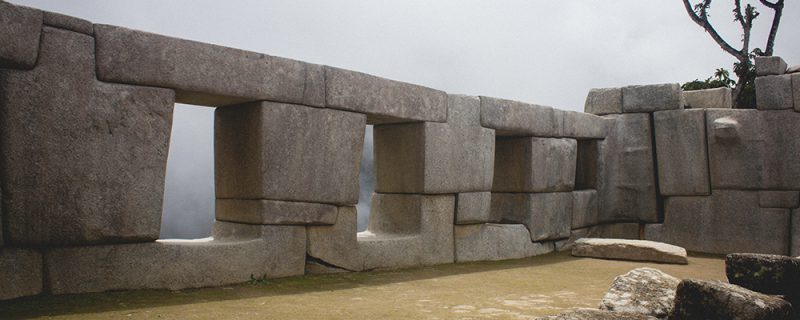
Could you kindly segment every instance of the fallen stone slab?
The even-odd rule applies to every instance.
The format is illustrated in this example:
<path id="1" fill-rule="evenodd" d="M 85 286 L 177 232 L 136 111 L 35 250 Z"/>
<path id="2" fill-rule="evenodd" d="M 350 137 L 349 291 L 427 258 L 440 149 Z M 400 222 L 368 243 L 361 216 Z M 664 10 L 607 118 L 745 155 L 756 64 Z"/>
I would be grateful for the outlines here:
<path id="1" fill-rule="evenodd" d="M 685 91 L 683 93 L 684 103 L 684 107 L 688 109 L 732 109 L 732 90 L 729 88 L 720 88 L 699 90 Z"/>
<path id="2" fill-rule="evenodd" d="M 800 259 L 792 257 L 778 255 L 735 253 L 726 256 L 726 273 L 729 283 L 736 285 L 758 292 L 770 295 L 781 295 L 794 305 L 800 305 Z"/>
<path id="3" fill-rule="evenodd" d="M 705 114 L 705 110 L 671 110 L 654 112 L 655 146 L 657 160 L 659 191 L 661 195 L 669 196 L 682 195 L 706 195 L 711 194 L 709 173 Z"/>
<path id="4" fill-rule="evenodd" d="M 498 136 L 525 136 L 548 137 L 558 137 L 562 135 L 563 115 L 563 111 L 559 110 L 555 110 L 551 107 L 510 100 L 480 96 L 481 110 L 481 126 L 488 128 L 495 129 Z"/>
<path id="5" fill-rule="evenodd" d="M 767 76 L 757 77 L 755 81 L 756 91 L 756 104 L 758 110 L 771 110 L 794 109 L 793 100 L 792 75 L 775 75 Z"/>
<path id="6" fill-rule="evenodd" d="M 622 87 L 622 108 L 624 113 L 646 113 L 665 110 L 683 109 L 683 97 L 680 85 L 676 83 L 668 84 L 638 85 Z"/>
<path id="7" fill-rule="evenodd" d="M 560 252 L 571 250 L 575 241 L 582 238 L 602 238 L 621 239 L 640 240 L 640 225 L 637 223 L 612 223 L 610 224 L 602 224 L 571 230 L 569 238 L 556 241 L 556 250 Z"/>
<path id="8" fill-rule="evenodd" d="M 531 242 L 530 235 L 527 228 L 520 224 L 490 224 L 458 225 L 454 227 L 455 257 L 455 262 L 484 261 L 492 261 L 512 259 L 519 259 L 548 253 L 554 251 L 553 242 L 537 243 Z"/>
<path id="9" fill-rule="evenodd" d="M 0 2 L 0 42 L 3 44 L 0 48 L 0 66 L 4 67 L 23 68 L 27 69 L 35 66 L 37 60 L 42 27 L 43 23 L 43 15 L 42 11 L 5 2 Z"/>
<path id="10" fill-rule="evenodd" d="M 680 247 L 668 244 L 651 241 L 643 240 L 609 239 L 593 238 L 585 238 L 576 240 L 573 245 L 571 253 L 574 256 L 639 261 L 647 261 L 676 264 L 688 264 L 686 250 Z"/>
<path id="11" fill-rule="evenodd" d="M 572 311 L 552 316 L 537 318 L 541 320 L 656 320 L 657 318 L 641 314 L 635 313 L 612 312 L 608 311 L 593 309 L 582 308 Z"/>
<path id="12" fill-rule="evenodd" d="M 600 309 L 616 312 L 624 312 L 641 314 L 661 318 L 668 316 L 672 310 L 676 290 L 681 280 L 656 269 L 650 268 L 637 268 L 615 278 L 609 290 L 601 300 Z"/>
<path id="13" fill-rule="evenodd" d="M 669 319 L 752 319 L 775 320 L 789 319 L 792 308 L 790 303 L 782 299 L 756 292 L 734 285 L 717 281 L 707 281 L 691 279 L 686 279 L 679 284 L 676 293 L 674 307 Z"/>
<path id="14" fill-rule="evenodd" d="M 588 94 L 586 99 L 584 111 L 587 113 L 598 115 L 617 114 L 623 113 L 622 98 L 622 88 L 600 88 L 598 89 L 591 89 Z"/>
<path id="15" fill-rule="evenodd" d="M 216 220 L 240 223 L 270 225 L 331 225 L 336 221 L 337 207 L 333 205 L 317 203 L 295 202 L 286 201 L 264 200 L 224 199 L 216 199 Z"/>
<path id="16" fill-rule="evenodd" d="M 41 294 L 43 286 L 43 263 L 42 254 L 38 251 L 29 249 L 9 248 L 0 248 L 0 300 L 14 299 L 20 297 Z"/>
<path id="17" fill-rule="evenodd" d="M 781 57 L 777 56 L 757 56 L 754 60 L 756 71 L 757 76 L 780 75 L 784 74 L 787 70 L 788 65 Z"/>

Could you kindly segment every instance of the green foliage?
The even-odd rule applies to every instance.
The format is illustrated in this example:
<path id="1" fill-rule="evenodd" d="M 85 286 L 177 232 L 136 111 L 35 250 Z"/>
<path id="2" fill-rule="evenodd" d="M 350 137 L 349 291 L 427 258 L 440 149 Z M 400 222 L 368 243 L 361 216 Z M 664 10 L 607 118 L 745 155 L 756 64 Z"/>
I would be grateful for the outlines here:
<path id="1" fill-rule="evenodd" d="M 734 72 L 737 76 L 739 80 L 737 87 L 740 90 L 737 97 L 733 97 L 737 100 L 737 108 L 744 109 L 752 109 L 756 108 L 756 103 L 755 84 L 756 74 L 755 65 L 749 58 L 747 61 L 734 63 Z M 753 53 L 758 54 L 758 51 Z M 752 60 L 753 55 L 751 55 Z"/>
<path id="2" fill-rule="evenodd" d="M 688 91 L 697 90 L 718 88 L 725 87 L 730 88 L 736 85 L 736 81 L 730 79 L 730 72 L 723 68 L 717 68 L 713 76 L 708 78 L 703 81 L 697 79 L 693 81 L 685 83 L 681 86 L 683 90 Z"/>
<path id="3" fill-rule="evenodd" d="M 269 283 L 269 281 L 266 274 L 264 274 L 258 277 L 256 277 L 252 274 L 251 273 L 249 282 L 248 283 L 252 285 L 265 285 Z"/>

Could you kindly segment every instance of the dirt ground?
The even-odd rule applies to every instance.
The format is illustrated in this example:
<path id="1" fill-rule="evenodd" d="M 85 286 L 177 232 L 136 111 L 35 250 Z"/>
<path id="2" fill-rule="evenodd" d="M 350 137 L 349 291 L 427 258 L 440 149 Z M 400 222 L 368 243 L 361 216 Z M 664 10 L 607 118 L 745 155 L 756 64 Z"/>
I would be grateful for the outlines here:
<path id="1" fill-rule="evenodd" d="M 508 261 L 454 264 L 402 270 L 308 276 L 269 280 L 264 283 L 175 291 L 156 290 L 24 298 L 0 303 L 0 319 L 33 318 L 60 319 L 529 319 L 562 312 L 577 307 L 596 307 L 615 277 L 637 267 L 653 267 L 680 278 L 691 278 L 725 280 L 723 256 L 691 255 L 689 265 L 673 265 L 577 258 L 561 253 Z"/>

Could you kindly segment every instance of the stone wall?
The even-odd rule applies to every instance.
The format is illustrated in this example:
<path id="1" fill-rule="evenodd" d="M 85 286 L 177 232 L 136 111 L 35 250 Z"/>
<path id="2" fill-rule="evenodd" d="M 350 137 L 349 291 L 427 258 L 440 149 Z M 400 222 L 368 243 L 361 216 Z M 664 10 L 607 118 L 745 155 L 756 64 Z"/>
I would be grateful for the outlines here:
<path id="1" fill-rule="evenodd" d="M 800 143 L 794 141 L 799 80 L 777 74 L 758 78 L 765 110 L 702 109 L 705 100 L 717 107 L 726 100 L 716 91 L 694 97 L 687 111 L 683 92 L 674 84 L 591 90 L 586 100 L 586 114 L 498 98 L 458 95 L 342 69 L 115 27 L 0 2 L 0 232 L 0 300 L 45 293 L 59 294 L 131 289 L 204 287 L 312 273 L 358 271 L 472 261 L 524 258 L 563 249 L 579 237 L 649 238 L 680 244 L 691 250 L 720 253 L 734 251 L 790 253 L 792 211 L 800 205 L 800 166 L 794 164 Z M 193 240 L 159 240 L 165 169 L 175 102 L 215 107 L 216 217 L 212 238 Z M 367 231 L 356 233 L 359 167 L 367 124 L 374 125 L 376 186 Z"/>

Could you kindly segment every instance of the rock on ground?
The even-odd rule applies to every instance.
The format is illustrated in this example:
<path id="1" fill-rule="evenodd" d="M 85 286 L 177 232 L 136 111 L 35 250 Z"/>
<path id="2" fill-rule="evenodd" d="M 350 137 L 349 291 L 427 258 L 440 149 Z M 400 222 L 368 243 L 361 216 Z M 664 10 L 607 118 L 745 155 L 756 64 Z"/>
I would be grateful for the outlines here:
<path id="1" fill-rule="evenodd" d="M 578 309 L 576 310 L 548 317 L 538 318 L 541 320 L 642 320 L 657 319 L 657 318 L 635 313 L 626 313 L 614 312 L 592 309 Z"/>
<path id="2" fill-rule="evenodd" d="M 651 268 L 637 268 L 625 274 L 616 277 L 611 287 L 601 301 L 600 309 L 610 311 L 636 313 L 658 317 L 665 317 L 671 312 L 676 289 L 681 280 L 659 270 Z"/>
<path id="3" fill-rule="evenodd" d="M 736 285 L 761 293 L 773 295 L 781 295 L 794 306 L 800 306 L 800 259 L 786 256 L 762 254 L 737 253 L 726 256 L 726 273 L 729 282 Z M 800 315 L 794 312 L 796 320 Z"/>
<path id="4" fill-rule="evenodd" d="M 790 319 L 791 304 L 783 299 L 759 293 L 734 285 L 717 281 L 707 281 L 688 279 L 682 281 L 677 288 L 674 307 L 669 319 L 767 319 L 771 320 Z"/>
<path id="5" fill-rule="evenodd" d="M 591 238 L 583 238 L 576 241 L 572 249 L 572 256 L 641 261 L 649 261 L 665 263 L 682 264 L 688 264 L 686 251 L 684 248 L 664 243 L 642 240 L 609 239 Z"/>

